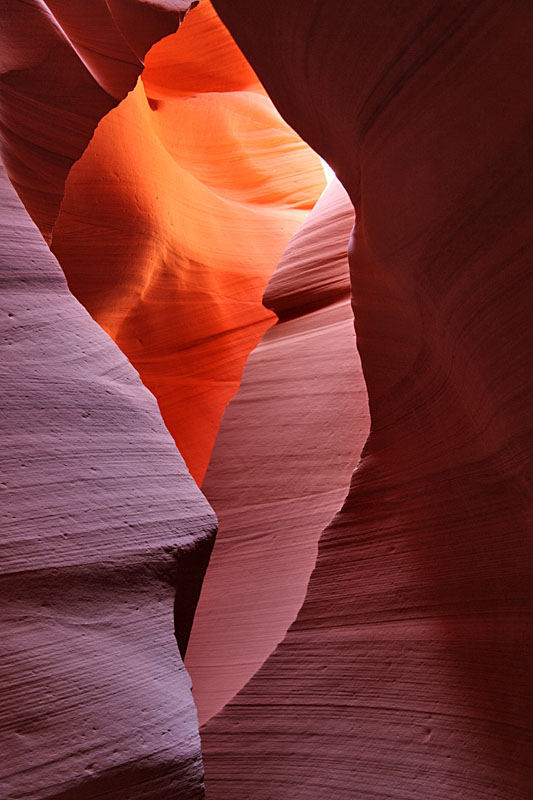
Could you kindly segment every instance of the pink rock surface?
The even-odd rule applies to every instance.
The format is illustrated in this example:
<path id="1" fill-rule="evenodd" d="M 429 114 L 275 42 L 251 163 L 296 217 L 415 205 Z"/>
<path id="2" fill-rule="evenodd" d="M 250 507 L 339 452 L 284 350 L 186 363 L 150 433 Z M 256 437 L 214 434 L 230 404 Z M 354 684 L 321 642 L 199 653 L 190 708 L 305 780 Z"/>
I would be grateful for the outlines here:
<path id="1" fill-rule="evenodd" d="M 215 5 L 288 122 L 335 168 L 357 209 L 357 224 L 349 253 L 358 345 L 369 395 L 371 430 L 346 503 L 320 540 L 317 562 L 302 609 L 284 641 L 236 698 L 202 729 L 208 797 L 258 800 L 395 799 L 527 800 L 531 795 L 532 550 L 531 535 L 532 392 L 531 275 L 528 247 L 531 228 L 532 186 L 527 170 L 531 163 L 531 4 L 522 2 L 364 4 L 331 0 L 302 4 L 216 0 Z"/>
<path id="2" fill-rule="evenodd" d="M 1 575 L 1 674 L 0 797 L 9 800 L 112 798 L 118 800 L 203 797 L 202 770 L 196 713 L 174 633 L 183 653 L 215 528 L 215 516 L 193 481 L 162 422 L 155 401 L 116 346 L 69 293 L 62 272 L 2 172 L 1 272 L 2 422 L 3 443 Z"/>
<path id="3" fill-rule="evenodd" d="M 318 537 L 347 494 L 351 474 L 368 431 L 367 398 L 355 345 L 346 248 L 353 222 L 353 206 L 337 180 L 330 185 L 289 244 L 266 290 L 265 303 L 286 319 L 268 330 L 247 363 L 239 392 L 226 411 L 202 488 L 219 517 L 219 531 L 195 618 L 186 664 L 191 675 L 200 724 L 219 710 L 258 669 L 285 634 L 301 606 L 316 557 Z"/>

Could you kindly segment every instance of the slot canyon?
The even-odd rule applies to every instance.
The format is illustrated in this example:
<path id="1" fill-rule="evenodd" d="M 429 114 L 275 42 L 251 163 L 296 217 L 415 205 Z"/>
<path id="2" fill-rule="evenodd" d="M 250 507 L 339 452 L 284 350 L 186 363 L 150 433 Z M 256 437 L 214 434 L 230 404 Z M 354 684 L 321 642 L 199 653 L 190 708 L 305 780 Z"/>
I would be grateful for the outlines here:
<path id="1" fill-rule="evenodd" d="M 1 509 L 0 800 L 530 800 L 533 796 L 533 271 L 531 265 L 532 203 L 533 4 L 528 0 L 0 0 L 2 427 Z"/>

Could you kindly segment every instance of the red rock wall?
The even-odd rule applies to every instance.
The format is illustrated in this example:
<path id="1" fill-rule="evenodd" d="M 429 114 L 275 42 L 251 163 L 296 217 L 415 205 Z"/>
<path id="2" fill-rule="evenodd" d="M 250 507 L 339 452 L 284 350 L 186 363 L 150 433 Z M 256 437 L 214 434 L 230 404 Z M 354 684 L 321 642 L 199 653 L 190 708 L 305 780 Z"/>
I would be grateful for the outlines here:
<path id="1" fill-rule="evenodd" d="M 223 408 L 237 388 L 245 358 L 275 316 L 261 305 L 262 291 L 286 242 L 310 209 L 325 182 L 319 161 L 279 117 L 259 82 L 208 4 L 189 18 L 180 39 L 168 38 L 150 52 L 142 80 L 110 115 L 97 122 L 133 86 L 150 42 L 174 27 L 183 15 L 172 2 L 167 10 L 117 1 L 93 5 L 50 3 L 9 4 L 6 57 L 2 64 L 3 154 L 13 184 L 58 257 L 72 290 L 127 354 L 158 399 L 167 423 L 198 482 L 203 476 Z M 35 348 L 26 342 L 14 360 L 11 346 L 7 382 L 14 381 L 6 424 L 16 429 L 9 441 L 9 532 L 4 546 L 11 558 L 24 539 L 23 564 L 7 562 L 4 590 L 21 623 L 6 626 L 7 747 L 4 761 L 9 797 L 158 797 L 174 791 L 187 798 L 203 794 L 196 715 L 173 633 L 184 653 L 216 522 L 168 443 L 147 393 L 138 386 L 109 340 L 91 322 L 64 287 L 54 261 L 21 207 L 5 188 L 6 277 L 17 313 L 27 297 L 28 314 L 16 336 L 41 341 L 42 366 L 37 369 Z M 37 405 L 16 407 L 34 380 L 43 418 L 34 430 L 27 424 Z M 30 517 L 45 516 L 52 531 L 41 538 L 26 526 Z M 19 477 L 19 465 L 36 476 L 28 487 Z M 102 418 L 94 431 L 90 422 L 103 401 Z M 19 254 L 25 259 L 21 280 L 16 270 Z M 54 489 L 41 488 L 41 469 Z M 81 475 L 71 482 L 69 462 Z M 55 312 L 58 326 L 48 323 Z"/>
<path id="2" fill-rule="evenodd" d="M 197 489 L 161 421 L 156 404 L 123 356 L 68 292 L 62 273 L 26 212 L 30 213 L 48 240 L 56 220 L 68 171 L 86 146 L 99 119 L 132 88 L 141 69 L 143 55 L 155 40 L 175 29 L 189 3 L 132 4 L 126 0 L 92 3 L 13 2 L 3 3 L 0 66 L 1 143 L 3 160 L 26 210 L 1 172 L 2 366 L 2 426 L 4 457 L 2 484 L 2 610 L 0 796 L 8 800 L 52 798 L 78 800 L 99 797 L 150 799 L 173 793 L 185 798 L 203 798 L 203 778 L 196 713 L 178 647 L 184 652 L 197 599 L 216 527 L 215 516 Z"/>
<path id="3" fill-rule="evenodd" d="M 352 302 L 371 419 L 371 430 L 344 505 L 319 539 L 320 530 L 340 504 L 366 428 L 366 400 L 353 350 L 344 247 L 351 221 L 346 200 L 333 187 L 288 247 L 266 293 L 266 304 L 281 315 L 249 360 L 240 392 L 227 410 L 204 484 L 221 517 L 221 530 L 195 623 L 188 658 L 202 720 L 229 702 L 201 731 L 209 798 L 269 799 L 529 800 L 533 783 L 530 764 L 532 371 L 530 231 L 531 7 L 527 1 L 400 2 L 215 0 L 216 6 L 285 119 L 334 167 L 358 213 L 349 251 Z M 202 480 L 223 408 L 238 387 L 244 360 L 274 318 L 260 307 L 260 296 L 283 248 L 314 202 L 322 183 L 316 160 L 276 115 L 255 75 L 204 1 L 178 34 L 151 51 L 143 82 L 94 131 L 99 120 L 133 88 L 149 45 L 176 27 L 189 2 L 12 2 L 6 4 L 0 83 L 3 158 L 20 198 L 61 261 L 72 289 L 118 343 L 158 398 L 164 417 L 198 483 Z M 196 716 L 172 627 L 184 651 L 215 522 L 159 420 L 156 407 L 123 358 L 67 291 L 53 259 L 7 185 L 5 196 L 5 420 L 8 442 L 4 595 L 8 601 L 3 714 L 8 735 L 1 761 L 8 800 L 203 797 Z"/>
<path id="4" fill-rule="evenodd" d="M 283 643 L 235 699 L 202 730 L 209 798 L 351 798 L 487 798 L 527 800 L 531 792 L 531 544 L 532 371 L 531 278 L 527 249 L 531 220 L 530 148 L 527 144 L 531 125 L 531 4 L 521 2 L 361 4 L 339 0 L 301 4 L 215 0 L 216 7 L 287 120 L 335 167 L 357 210 L 357 225 L 349 251 L 358 346 L 369 394 L 371 431 L 344 507 L 324 533 L 304 604 Z"/>

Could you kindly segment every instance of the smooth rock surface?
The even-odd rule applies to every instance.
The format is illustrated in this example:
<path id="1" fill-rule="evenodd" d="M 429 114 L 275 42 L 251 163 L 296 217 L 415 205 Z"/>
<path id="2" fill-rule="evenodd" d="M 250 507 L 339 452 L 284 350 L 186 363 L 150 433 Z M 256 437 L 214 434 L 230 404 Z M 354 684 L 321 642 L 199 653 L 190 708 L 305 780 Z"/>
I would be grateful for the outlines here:
<path id="1" fill-rule="evenodd" d="M 247 361 L 239 391 L 226 410 L 202 488 L 219 519 L 219 530 L 195 617 L 186 663 L 193 680 L 193 692 L 201 724 L 226 704 L 262 664 L 283 637 L 300 609 L 315 560 L 319 535 L 346 497 L 350 476 L 368 432 L 367 397 L 356 348 L 349 294 L 347 245 L 353 224 L 353 207 L 338 181 L 331 183 L 287 247 L 265 293 L 265 303 L 286 319 L 268 330 Z"/>
<path id="2" fill-rule="evenodd" d="M 69 293 L 61 270 L 2 172 L 1 334 L 2 432 L 4 453 L 1 483 L 1 672 L 0 797 L 4 800 L 88 800 L 105 797 L 121 800 L 203 797 L 202 769 L 196 712 L 175 637 L 184 653 L 198 593 L 216 528 L 215 516 L 194 483 L 162 422 L 155 401 L 117 347 Z"/>
<path id="3" fill-rule="evenodd" d="M 262 294 L 288 240 L 304 220 L 326 183 L 319 159 L 283 121 L 209 3 L 203 3 L 192 11 L 177 33 L 157 44 L 147 56 L 144 74 L 131 94 L 101 121 L 88 148 L 69 175 L 61 211 L 53 232 L 52 248 L 64 270 L 73 293 L 120 346 L 158 400 L 163 418 L 196 481 L 202 483 L 223 410 L 238 388 L 245 360 L 276 317 L 261 304 Z"/>
<path id="4" fill-rule="evenodd" d="M 349 252 L 358 346 L 369 395 L 371 431 L 345 505 L 321 538 L 317 561 L 303 607 L 284 641 L 236 698 L 204 727 L 201 734 L 209 799 L 402 800 L 529 800 L 533 783 L 531 767 L 532 579 L 531 502 L 533 353 L 530 251 L 531 215 L 531 3 L 377 3 L 313 0 L 305 4 L 215 0 L 215 5 L 286 119 L 335 169 L 357 209 L 357 225 Z"/>

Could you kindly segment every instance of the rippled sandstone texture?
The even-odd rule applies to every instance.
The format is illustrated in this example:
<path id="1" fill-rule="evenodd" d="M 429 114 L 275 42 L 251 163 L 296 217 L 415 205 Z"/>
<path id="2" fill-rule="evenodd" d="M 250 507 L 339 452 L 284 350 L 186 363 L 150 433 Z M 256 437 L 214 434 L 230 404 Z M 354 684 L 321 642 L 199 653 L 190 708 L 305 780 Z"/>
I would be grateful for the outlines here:
<path id="1" fill-rule="evenodd" d="M 350 266 L 358 345 L 369 396 L 371 431 L 344 507 L 323 535 L 304 605 L 284 641 L 236 698 L 202 729 L 207 792 L 211 800 L 233 797 L 261 800 L 343 798 L 528 799 L 533 785 L 531 770 L 531 528 L 532 387 L 531 274 L 528 247 L 531 226 L 530 135 L 531 125 L 531 4 L 488 2 L 368 4 L 332 0 L 302 4 L 216 0 L 216 7 L 286 119 L 334 167 L 356 207 L 357 225 L 350 247 Z"/>
<path id="2" fill-rule="evenodd" d="M 2 172 L 1 195 L 2 219 L 2 424 L 3 441 L 1 577 L 2 613 L 0 797 L 8 799 L 158 798 L 171 792 L 187 798 L 203 798 L 203 778 L 196 712 L 178 647 L 184 652 L 199 590 L 216 527 L 214 514 L 198 491 L 160 419 L 157 406 L 128 363 L 67 290 L 61 271 Z M 61 203 L 66 175 L 89 141 L 98 120 L 132 88 L 142 67 L 142 56 L 154 41 L 175 29 L 189 3 L 161 2 L 158 7 L 113 0 L 106 4 L 73 2 L 47 4 L 36 2 L 3 3 L 0 84 L 2 158 L 15 188 L 48 240 Z"/>
<path id="3" fill-rule="evenodd" d="M 2 532 L 0 580 L 2 604 L 0 795 L 4 800 L 121 798 L 203 797 L 202 770 L 196 711 L 174 634 L 183 653 L 216 526 L 215 517 L 188 472 L 160 418 L 157 405 L 123 355 L 70 294 L 60 269 L 2 172 L 1 338 L 2 430 L 4 465 L 1 487 Z"/>
<path id="4" fill-rule="evenodd" d="M 120 346 L 158 400 L 163 417 L 196 481 L 201 484 L 224 407 L 237 390 L 246 358 L 275 317 L 261 305 L 261 295 L 288 240 L 312 207 L 326 183 L 318 158 L 282 120 L 255 75 L 207 0 L 192 10 L 177 34 L 163 39 L 148 54 L 142 80 L 136 83 L 148 45 L 175 28 L 189 3 L 159 3 L 168 10 L 136 2 L 95 3 L 88 18 L 84 2 L 51 4 L 55 17 L 37 2 L 25 4 L 12 1 L 8 6 L 4 57 L 0 59 L 0 101 L 2 105 L 2 146 L 7 172 L 28 209 L 57 256 L 73 293 Z M 104 117 L 131 88 L 129 96 Z"/>
<path id="5" fill-rule="evenodd" d="M 366 393 L 355 345 L 346 247 L 354 221 L 353 206 L 338 181 L 332 182 L 287 247 L 265 293 L 264 301 L 282 320 L 268 330 L 247 362 L 239 391 L 225 413 L 202 488 L 219 518 L 219 529 L 194 621 L 185 664 L 191 675 L 200 724 L 222 708 L 251 677 L 283 637 L 302 604 L 316 556 L 318 536 L 345 499 L 351 475 L 368 432 L 368 414 Z"/>
<path id="6" fill-rule="evenodd" d="M 222 410 L 237 387 L 245 358 L 275 316 L 261 305 L 262 291 L 286 242 L 309 211 L 325 182 L 318 160 L 281 119 L 253 73 L 207 2 L 174 38 L 167 38 L 151 51 L 143 77 L 133 88 L 150 42 L 175 28 L 188 3 L 161 3 L 161 8 L 117 1 L 87 6 L 81 3 L 8 3 L 1 66 L 2 152 L 11 181 L 58 258 L 73 291 L 126 353 L 159 401 L 167 423 L 198 482 L 203 476 Z M 22 370 L 7 335 L 8 383 L 15 376 L 7 402 L 9 526 L 4 545 L 11 557 L 24 537 L 23 563 L 6 560 L 7 650 L 5 787 L 9 797 L 91 798 L 105 794 L 118 798 L 203 795 L 196 716 L 173 632 L 183 654 L 215 526 L 213 514 L 197 492 L 159 423 L 145 430 L 157 409 L 103 333 L 98 331 L 68 293 L 54 261 L 7 187 L 5 198 L 6 271 L 14 294 L 5 294 L 11 328 L 27 293 L 29 319 L 17 330 Z M 26 382 L 39 397 L 40 424 L 33 430 L 26 421 L 36 410 L 19 404 Z M 63 320 L 63 305 L 68 324 L 53 330 L 47 322 L 51 313 Z M 41 540 L 27 518 L 48 520 Z M 19 481 L 19 467 L 37 475 L 30 485 Z M 90 427 L 101 402 L 103 414 L 96 431 Z M 95 128 L 96 124 L 131 89 L 129 96 Z M 20 626 L 13 631 L 12 604 Z M 19 280 L 17 258 L 25 258 Z"/>

